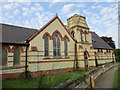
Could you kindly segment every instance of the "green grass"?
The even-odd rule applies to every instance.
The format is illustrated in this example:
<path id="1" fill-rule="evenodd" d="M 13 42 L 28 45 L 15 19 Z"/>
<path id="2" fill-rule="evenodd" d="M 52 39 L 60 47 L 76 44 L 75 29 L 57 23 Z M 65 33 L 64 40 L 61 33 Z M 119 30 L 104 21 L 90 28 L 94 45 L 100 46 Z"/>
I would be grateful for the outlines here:
<path id="1" fill-rule="evenodd" d="M 23 78 L 15 79 L 9 79 L 3 80 L 2 85 L 3 88 L 45 88 L 54 87 L 68 80 L 73 80 L 77 79 L 81 77 L 82 80 L 84 80 L 84 77 L 83 77 L 87 71 L 74 71 L 72 72 L 67 72 L 53 75 L 45 76 L 43 76 L 39 78 L 31 78 L 27 79 Z"/>
<path id="2" fill-rule="evenodd" d="M 27 80 L 24 78 L 20 78 L 18 79 L 11 79 L 3 80 L 2 83 L 2 88 L 36 88 L 38 85 L 37 81 L 38 83 L 38 79 L 32 79 L 34 78 L 30 79 L 27 79 Z"/>
<path id="3" fill-rule="evenodd" d="M 120 90 L 120 67 L 115 73 L 115 79 L 114 84 L 114 88 L 119 88 Z"/>

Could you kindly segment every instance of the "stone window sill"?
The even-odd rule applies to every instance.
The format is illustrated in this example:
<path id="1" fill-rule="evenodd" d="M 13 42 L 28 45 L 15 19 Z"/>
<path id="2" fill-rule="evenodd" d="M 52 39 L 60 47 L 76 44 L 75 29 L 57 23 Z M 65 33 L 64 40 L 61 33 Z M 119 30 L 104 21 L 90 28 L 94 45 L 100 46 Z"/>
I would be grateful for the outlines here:
<path id="1" fill-rule="evenodd" d="M 70 57 L 68 56 L 64 57 L 46 57 L 42 59 L 65 59 Z"/>
<path id="2" fill-rule="evenodd" d="M 87 41 L 82 41 L 82 44 L 89 44 L 89 42 Z"/>

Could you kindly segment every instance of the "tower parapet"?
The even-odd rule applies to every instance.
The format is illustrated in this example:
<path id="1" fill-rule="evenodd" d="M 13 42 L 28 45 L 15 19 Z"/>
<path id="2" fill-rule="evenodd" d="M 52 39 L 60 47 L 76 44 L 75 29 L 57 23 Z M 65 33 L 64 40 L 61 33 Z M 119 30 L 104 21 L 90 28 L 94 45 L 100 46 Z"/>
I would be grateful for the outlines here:
<path id="1" fill-rule="evenodd" d="M 70 29 L 76 26 L 78 26 L 84 28 L 89 29 L 89 28 L 86 21 L 86 17 L 76 14 L 67 19 L 67 28 Z"/>

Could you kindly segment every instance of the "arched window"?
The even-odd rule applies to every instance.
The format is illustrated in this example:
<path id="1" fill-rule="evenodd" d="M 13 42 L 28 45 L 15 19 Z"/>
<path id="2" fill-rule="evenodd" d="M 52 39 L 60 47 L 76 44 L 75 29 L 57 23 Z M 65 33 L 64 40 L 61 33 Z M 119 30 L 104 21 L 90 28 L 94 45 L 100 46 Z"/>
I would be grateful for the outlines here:
<path id="1" fill-rule="evenodd" d="M 74 38 L 74 32 L 72 30 L 71 34 Z"/>
<path id="2" fill-rule="evenodd" d="M 7 64 L 7 50 L 4 46 L 2 49 L 2 66 L 6 66 Z"/>
<path id="3" fill-rule="evenodd" d="M 65 37 L 64 39 L 64 48 L 65 56 L 68 56 L 68 41 Z"/>
<path id="4" fill-rule="evenodd" d="M 45 56 L 49 56 L 49 38 L 47 34 L 44 39 L 44 49 L 45 53 L 44 54 Z"/>
<path id="5" fill-rule="evenodd" d="M 85 42 L 87 42 L 87 36 L 85 32 Z"/>
<path id="6" fill-rule="evenodd" d="M 14 51 L 14 59 L 13 63 L 14 67 L 15 65 L 19 65 L 20 63 L 20 52 L 19 48 L 16 48 Z"/>
<path id="7" fill-rule="evenodd" d="M 53 56 L 56 56 L 54 57 L 59 56 L 61 55 L 60 50 L 60 41 L 58 33 L 55 33 L 53 37 Z"/>
<path id="8" fill-rule="evenodd" d="M 81 41 L 83 41 L 83 36 L 81 31 L 80 30 Z"/>

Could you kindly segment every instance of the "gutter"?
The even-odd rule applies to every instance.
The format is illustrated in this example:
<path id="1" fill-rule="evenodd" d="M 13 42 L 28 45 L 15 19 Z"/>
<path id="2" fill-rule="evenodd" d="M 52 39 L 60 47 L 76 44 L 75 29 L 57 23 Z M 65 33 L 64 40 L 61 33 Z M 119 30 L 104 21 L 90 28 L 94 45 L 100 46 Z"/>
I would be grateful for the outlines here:
<path id="1" fill-rule="evenodd" d="M 9 45 L 19 45 L 26 46 L 30 44 L 28 43 L 19 43 L 7 42 L 0 42 L 0 44 Z"/>

